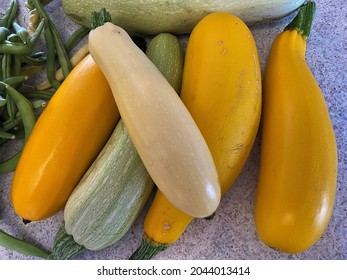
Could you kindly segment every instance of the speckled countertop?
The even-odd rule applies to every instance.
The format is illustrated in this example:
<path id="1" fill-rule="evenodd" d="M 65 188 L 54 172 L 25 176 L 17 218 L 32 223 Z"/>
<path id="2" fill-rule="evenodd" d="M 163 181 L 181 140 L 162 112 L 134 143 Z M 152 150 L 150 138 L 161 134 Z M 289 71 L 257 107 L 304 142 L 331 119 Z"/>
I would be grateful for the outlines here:
<path id="1" fill-rule="evenodd" d="M 232 187 L 222 199 L 220 206 L 211 220 L 196 219 L 188 227 L 180 239 L 154 258 L 159 259 L 237 259 L 241 260 L 276 259 L 347 259 L 347 155 L 346 151 L 347 137 L 347 8 L 345 0 L 327 1 L 317 0 L 317 10 L 311 33 L 307 43 L 307 50 L 306 59 L 323 92 L 330 113 L 337 139 L 339 161 L 336 200 L 333 215 L 327 229 L 321 238 L 313 247 L 302 253 L 294 255 L 281 253 L 267 247 L 258 239 L 253 218 L 253 211 L 259 160 L 259 137 L 257 140 L 242 173 Z M 13 173 L 0 176 L 0 228 L 5 231 L 17 237 L 34 243 L 51 250 L 56 233 L 63 220 L 62 212 L 46 220 L 39 222 L 34 222 L 24 225 L 21 219 L 15 215 L 9 201 L 10 186 Z M 139 245 L 143 231 L 143 221 L 149 202 L 142 213 L 126 235 L 117 243 L 103 250 L 96 252 L 87 251 L 79 255 L 76 259 L 127 259 Z M 276 35 L 281 32 L 293 16 L 289 16 L 283 19 L 250 27 L 256 40 L 262 71 L 265 65 L 272 42 Z M 59 0 L 54 0 L 46 9 L 57 24 L 59 31 L 67 37 L 76 28 L 75 24 L 65 17 Z M 28 257 L 0 247 L 0 259 L 33 259 Z M 10 145 L 1 145 L 0 150 L 0 160 L 4 159 L 15 149 Z M 0 0 L 1 12 L 8 5 L 8 0 Z M 183 36 L 181 42 L 186 42 L 187 37 Z"/>

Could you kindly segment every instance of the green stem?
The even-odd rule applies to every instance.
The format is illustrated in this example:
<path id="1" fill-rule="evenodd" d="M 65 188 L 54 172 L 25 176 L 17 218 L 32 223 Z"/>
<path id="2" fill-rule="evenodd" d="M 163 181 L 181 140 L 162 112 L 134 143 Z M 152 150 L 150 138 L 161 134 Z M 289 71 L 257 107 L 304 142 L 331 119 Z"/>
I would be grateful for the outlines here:
<path id="1" fill-rule="evenodd" d="M 107 12 L 105 8 L 103 8 L 98 12 L 92 12 L 91 16 L 90 25 L 90 29 L 93 30 L 100 26 L 104 25 L 107 22 L 111 22 L 111 16 L 109 12 Z"/>
<path id="2" fill-rule="evenodd" d="M 150 260 L 159 253 L 165 250 L 168 246 L 168 244 L 163 244 L 153 241 L 148 235 L 144 234 L 142 238 L 141 244 L 139 248 L 130 256 L 129 260 Z"/>
<path id="3" fill-rule="evenodd" d="M 300 8 L 298 13 L 294 19 L 286 26 L 284 30 L 297 30 L 306 40 L 309 35 L 311 30 L 311 28 L 316 9 L 316 5 L 314 1 L 308 1 L 307 3 L 303 4 Z"/>
<path id="4" fill-rule="evenodd" d="M 38 257 L 44 259 L 48 259 L 49 255 L 49 253 L 42 249 L 32 244 L 16 238 L 0 230 L 0 246 L 17 252 L 21 254 Z"/>
<path id="5" fill-rule="evenodd" d="M 83 246 L 84 245 L 79 244 L 74 240 L 73 236 L 68 234 L 65 230 L 65 224 L 63 223 L 59 229 L 57 233 L 54 241 L 53 250 L 50 256 L 49 255 L 49 259 L 58 260 L 68 260 L 73 259 L 73 258 L 81 253 L 87 249 Z"/>

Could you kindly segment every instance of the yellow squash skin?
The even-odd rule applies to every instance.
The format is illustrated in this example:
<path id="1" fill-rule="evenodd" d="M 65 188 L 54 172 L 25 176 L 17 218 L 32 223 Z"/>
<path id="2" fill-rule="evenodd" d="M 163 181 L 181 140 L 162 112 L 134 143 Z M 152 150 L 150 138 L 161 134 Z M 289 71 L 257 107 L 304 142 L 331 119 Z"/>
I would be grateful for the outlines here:
<path id="1" fill-rule="evenodd" d="M 311 247 L 321 236 L 325 230 L 332 214 L 334 204 L 337 175 L 337 151 L 334 133 L 323 95 L 305 60 L 306 39 L 295 29 L 282 32 L 274 41 L 269 57 L 264 79 L 264 100 L 261 136 L 261 159 L 255 205 L 255 218 L 256 228 L 261 240 L 267 245 L 287 253 L 299 253 Z"/>
<path id="2" fill-rule="evenodd" d="M 133 42 L 127 32 L 120 27 L 108 22 L 89 32 L 89 49 L 92 56 L 103 72 L 110 85 L 122 118 L 132 141 L 138 152 L 149 174 L 157 186 L 174 205 L 185 213 L 195 217 L 204 217 L 212 215 L 219 205 L 221 194 L 217 171 L 212 156 L 204 138 L 191 115 L 170 84 L 153 63 Z M 103 46 L 99 42 L 104 42 Z"/>
<path id="3" fill-rule="evenodd" d="M 90 55 L 89 55 L 77 65 L 58 89 L 39 118 L 26 144 L 14 175 L 11 193 L 13 206 L 16 213 L 24 219 L 32 221 L 42 220 L 51 216 L 62 210 L 70 194 L 94 159 L 107 141 L 119 118 L 119 113 L 110 88 L 104 76 Z"/>
<path id="4" fill-rule="evenodd" d="M 228 13 L 218 12 L 205 17 L 193 30 L 188 42 L 185 59 L 181 94 L 181 98 L 191 114 L 203 135 L 210 150 L 216 166 L 220 181 L 222 195 L 228 190 L 239 175 L 248 157 L 255 140 L 260 120 L 262 99 L 261 92 L 261 74 L 256 46 L 252 34 L 246 25 L 237 17 Z M 144 226 L 145 234 L 153 243 L 168 244 L 175 242 L 182 234 L 193 218 L 178 210 L 158 191 L 145 219 Z"/>

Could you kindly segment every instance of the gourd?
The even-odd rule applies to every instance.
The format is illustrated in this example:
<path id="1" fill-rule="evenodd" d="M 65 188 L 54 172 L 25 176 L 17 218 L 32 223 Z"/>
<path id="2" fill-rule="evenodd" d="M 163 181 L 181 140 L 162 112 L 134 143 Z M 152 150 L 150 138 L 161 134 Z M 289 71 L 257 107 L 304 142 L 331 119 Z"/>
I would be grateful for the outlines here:
<path id="1" fill-rule="evenodd" d="M 255 223 L 260 240 L 270 247 L 288 253 L 298 253 L 306 250 L 318 241 L 327 227 L 333 211 L 336 190 L 337 170 L 337 150 L 334 132 L 327 107 L 322 92 L 305 60 L 306 40 L 309 34 L 315 9 L 315 3 L 309 0 L 300 10 L 297 16 L 273 42 L 264 78 L 264 105 L 261 138 L 260 168 L 255 203 Z"/>
<path id="2" fill-rule="evenodd" d="M 145 166 L 156 185 L 162 191 L 169 201 L 182 211 L 194 217 L 205 217 L 211 215 L 218 207 L 220 200 L 220 188 L 216 168 L 207 145 L 192 117 L 172 87 L 161 73 L 142 51 L 134 44 L 128 34 L 121 28 L 111 23 L 106 23 L 89 32 L 89 48 L 91 54 L 103 72 L 110 85 L 122 118 L 130 136 Z"/>
<path id="3" fill-rule="evenodd" d="M 111 90 L 103 74 L 90 55 L 83 59 L 71 72 L 58 89 L 38 119 L 32 131 L 24 148 L 14 175 L 11 190 L 12 204 L 17 215 L 26 220 L 33 221 L 43 220 L 52 216 L 63 209 L 71 193 L 109 138 L 119 118 L 119 113 L 113 98 Z"/>
<path id="4" fill-rule="evenodd" d="M 62 0 L 62 6 L 66 14 L 75 21 L 82 25 L 89 26 L 90 15 L 92 11 L 99 10 L 104 7 L 110 12 L 113 23 L 121 27 L 129 32 L 152 34 L 157 34 L 165 32 L 174 33 L 190 33 L 194 26 L 204 17 L 208 14 L 213 12 L 222 11 L 233 13 L 249 24 L 277 19 L 285 16 L 296 10 L 299 6 L 303 4 L 304 0 L 278 0 L 274 1 L 264 0 L 243 1 L 235 0 L 227 0 L 221 1 L 209 0 L 205 1 L 185 0 L 168 1 L 164 0 L 147 0 L 143 1 L 137 0 L 128 1 L 116 0 L 107 1 L 101 0 Z"/>
<path id="5" fill-rule="evenodd" d="M 200 21 L 193 30 L 189 38 L 185 57 L 181 95 L 181 99 L 192 115 L 207 143 L 213 157 L 218 172 L 222 194 L 226 193 L 240 173 L 248 157 L 256 137 L 260 120 L 262 102 L 261 87 L 261 74 L 256 45 L 251 32 L 242 20 L 236 16 L 228 13 L 219 12 L 210 14 Z M 182 234 L 193 218 L 173 206 L 159 190 L 144 220 L 144 235 L 140 248 L 132 255 L 131 259 L 149 259 L 177 240 Z"/>

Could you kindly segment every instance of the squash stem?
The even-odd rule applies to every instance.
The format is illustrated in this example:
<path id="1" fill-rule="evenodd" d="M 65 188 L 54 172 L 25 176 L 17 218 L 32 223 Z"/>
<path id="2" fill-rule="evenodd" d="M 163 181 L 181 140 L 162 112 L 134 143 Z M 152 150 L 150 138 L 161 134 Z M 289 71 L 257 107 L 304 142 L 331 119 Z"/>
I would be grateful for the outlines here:
<path id="1" fill-rule="evenodd" d="M 294 19 L 286 26 L 284 30 L 297 30 L 303 37 L 306 40 L 310 33 L 313 20 L 316 9 L 316 5 L 314 1 L 308 1 L 307 3 L 303 4 L 300 8 L 298 13 Z"/>
<path id="2" fill-rule="evenodd" d="M 92 12 L 90 22 L 90 29 L 93 30 L 100 26 L 104 25 L 107 22 L 111 22 L 111 16 L 109 12 L 104 8 L 103 8 L 98 12 Z"/>
<path id="3" fill-rule="evenodd" d="M 53 252 L 49 255 L 49 259 L 54 260 L 70 260 L 72 259 L 86 250 L 86 248 L 82 245 L 77 243 L 74 239 L 72 235 L 68 234 L 65 230 L 65 223 L 63 223 L 59 229 L 56 235 L 53 247 Z"/>
<path id="4" fill-rule="evenodd" d="M 150 260 L 159 253 L 165 250 L 168 246 L 167 244 L 162 244 L 154 241 L 149 237 L 145 234 L 144 234 L 142 238 L 141 244 L 139 248 L 130 256 L 129 260 Z"/>

